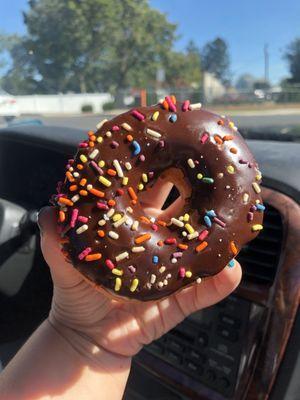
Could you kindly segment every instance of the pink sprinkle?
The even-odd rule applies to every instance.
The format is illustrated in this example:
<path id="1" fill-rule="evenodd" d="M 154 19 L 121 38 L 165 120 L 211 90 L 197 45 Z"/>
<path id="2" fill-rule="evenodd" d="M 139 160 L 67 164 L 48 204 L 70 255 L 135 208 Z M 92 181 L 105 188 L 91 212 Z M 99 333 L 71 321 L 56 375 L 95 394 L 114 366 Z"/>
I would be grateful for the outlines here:
<path id="1" fill-rule="evenodd" d="M 136 272 L 136 268 L 132 265 L 130 265 L 129 267 L 128 265 L 128 269 L 131 273 L 135 273 Z"/>
<path id="2" fill-rule="evenodd" d="M 70 159 L 69 158 L 68 163 L 72 165 L 74 163 L 74 159 Z"/>
<path id="3" fill-rule="evenodd" d="M 111 143 L 111 147 L 114 148 L 115 148 L 119 147 L 119 143 L 115 141 L 112 141 Z"/>
<path id="4" fill-rule="evenodd" d="M 167 244 L 176 244 L 177 243 L 176 238 L 171 238 L 173 237 L 165 239 L 164 243 Z"/>
<path id="5" fill-rule="evenodd" d="M 146 161 L 145 160 L 145 156 L 143 154 L 139 156 L 139 160 L 142 162 Z"/>
<path id="6" fill-rule="evenodd" d="M 172 112 L 176 112 L 177 108 L 176 110 L 176 106 L 173 102 L 170 96 L 166 96 L 165 99 L 167 102 L 169 106 L 169 108 Z"/>
<path id="7" fill-rule="evenodd" d="M 92 249 L 89 247 L 88 247 L 82 251 L 78 256 L 78 258 L 79 260 L 83 260 L 90 252 L 91 254 Z"/>
<path id="8" fill-rule="evenodd" d="M 162 140 L 159 141 L 159 146 L 160 148 L 164 148 L 165 144 L 166 143 Z"/>
<path id="9" fill-rule="evenodd" d="M 239 161 L 240 164 L 247 164 L 248 162 L 248 161 L 241 159 Z"/>
<path id="10" fill-rule="evenodd" d="M 84 142 L 81 142 L 79 145 L 80 148 L 84 148 L 88 147 L 88 143 Z"/>
<path id="11" fill-rule="evenodd" d="M 62 193 L 58 193 L 60 194 L 57 194 L 56 198 L 58 199 L 65 196 L 66 195 Z"/>
<path id="12" fill-rule="evenodd" d="M 188 110 L 190 103 L 190 101 L 189 100 L 185 100 L 183 104 L 182 105 L 182 111 L 185 112 Z"/>
<path id="13" fill-rule="evenodd" d="M 109 259 L 106 259 L 105 263 L 108 268 L 112 270 L 113 268 L 114 270 L 115 266 L 113 262 Z"/>
<path id="14" fill-rule="evenodd" d="M 79 210 L 77 209 L 73 209 L 71 219 L 70 225 L 72 229 L 73 227 L 74 229 L 76 221 L 78 216 Z"/>
<path id="15" fill-rule="evenodd" d="M 208 236 L 209 232 L 208 230 L 204 230 L 199 234 L 198 238 L 201 242 L 202 241 Z"/>
<path id="16" fill-rule="evenodd" d="M 180 267 L 179 270 L 179 272 L 178 273 L 180 278 L 184 278 L 185 276 L 185 268 L 184 267 Z"/>
<path id="17" fill-rule="evenodd" d="M 183 254 L 182 252 L 174 252 L 172 255 L 172 257 L 177 258 L 181 258 Z"/>
<path id="18" fill-rule="evenodd" d="M 249 222 L 253 221 L 254 214 L 252 212 L 248 212 L 247 215 L 247 221 Z"/>
<path id="19" fill-rule="evenodd" d="M 148 174 L 149 179 L 152 179 L 154 175 L 154 172 L 152 171 L 151 170 Z"/>
<path id="20" fill-rule="evenodd" d="M 205 131 L 202 135 L 200 140 L 203 145 L 207 140 L 209 137 L 208 133 L 206 132 Z"/>
<path id="21" fill-rule="evenodd" d="M 257 210 L 257 207 L 255 205 L 251 205 L 250 210 L 250 212 L 253 212 Z"/>
<path id="22" fill-rule="evenodd" d="M 99 167 L 95 161 L 91 161 L 90 164 L 94 170 L 95 170 L 100 174 L 98 175 L 102 175 L 104 174 L 103 170 Z"/>
<path id="23" fill-rule="evenodd" d="M 84 216 L 78 216 L 78 221 L 85 223 L 89 222 L 88 221 L 88 218 Z"/>
<path id="24" fill-rule="evenodd" d="M 154 229 L 155 233 L 158 229 L 158 226 L 156 224 L 152 224 L 151 227 L 153 231 Z"/>
<path id="25" fill-rule="evenodd" d="M 108 205 L 102 202 L 97 202 L 97 208 L 104 210 L 108 210 L 110 208 L 107 206 Z"/>
<path id="26" fill-rule="evenodd" d="M 215 218 L 214 216 L 213 221 L 222 227 L 225 227 L 226 225 L 223 221 L 216 217 Z"/>
<path id="27" fill-rule="evenodd" d="M 138 119 L 138 120 L 143 121 L 145 118 L 145 116 L 137 110 L 133 110 L 131 113 L 131 115 L 132 115 Z"/>
<path id="28" fill-rule="evenodd" d="M 120 130 L 119 126 L 115 125 L 112 127 L 112 131 L 116 132 Z"/>

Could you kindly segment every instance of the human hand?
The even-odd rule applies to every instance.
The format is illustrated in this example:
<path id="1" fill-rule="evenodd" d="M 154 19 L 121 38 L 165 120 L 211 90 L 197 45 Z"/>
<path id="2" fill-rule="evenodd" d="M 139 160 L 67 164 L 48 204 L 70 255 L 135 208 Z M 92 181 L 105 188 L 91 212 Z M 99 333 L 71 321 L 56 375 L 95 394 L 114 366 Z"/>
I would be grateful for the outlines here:
<path id="1" fill-rule="evenodd" d="M 199 284 L 194 284 L 164 299 L 151 302 L 121 301 L 113 300 L 103 292 L 96 291 L 72 265 L 66 262 L 61 252 L 57 230 L 56 214 L 54 208 L 47 207 L 43 209 L 39 216 L 39 224 L 41 228 L 41 245 L 44 257 L 50 268 L 54 286 L 53 300 L 49 319 L 54 326 L 58 325 L 86 337 L 98 346 L 111 354 L 130 357 L 137 353 L 143 346 L 158 338 L 178 324 L 188 315 L 198 310 L 215 304 L 230 294 L 240 282 L 241 276 L 241 269 L 238 261 L 233 268 L 226 267 L 217 275 L 205 279 Z"/>

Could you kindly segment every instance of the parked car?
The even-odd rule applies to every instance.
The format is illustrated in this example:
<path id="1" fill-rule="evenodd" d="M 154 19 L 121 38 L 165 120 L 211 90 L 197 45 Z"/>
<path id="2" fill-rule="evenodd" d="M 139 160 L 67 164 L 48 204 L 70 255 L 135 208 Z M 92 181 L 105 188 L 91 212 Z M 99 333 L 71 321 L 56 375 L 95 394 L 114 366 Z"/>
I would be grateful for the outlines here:
<path id="1" fill-rule="evenodd" d="M 17 102 L 16 98 L 3 90 L 3 89 L 0 88 L 0 116 L 5 118 L 4 119 L 7 121 L 9 121 L 16 117 L 20 116 L 19 108 Z"/>

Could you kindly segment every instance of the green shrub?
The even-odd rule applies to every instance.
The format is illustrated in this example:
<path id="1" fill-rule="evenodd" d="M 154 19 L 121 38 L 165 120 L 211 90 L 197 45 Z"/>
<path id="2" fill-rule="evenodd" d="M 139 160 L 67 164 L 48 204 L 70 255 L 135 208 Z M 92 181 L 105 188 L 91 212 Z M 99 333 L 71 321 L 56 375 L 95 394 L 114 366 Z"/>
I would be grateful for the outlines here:
<path id="1" fill-rule="evenodd" d="M 83 106 L 82 104 L 81 111 L 83 113 L 88 113 L 93 112 L 93 106 L 90 104 L 84 104 Z"/>
<path id="2" fill-rule="evenodd" d="M 108 102 L 107 102 L 102 105 L 103 111 L 109 111 L 114 109 L 115 107 L 115 103 L 114 101 L 110 101 Z"/>

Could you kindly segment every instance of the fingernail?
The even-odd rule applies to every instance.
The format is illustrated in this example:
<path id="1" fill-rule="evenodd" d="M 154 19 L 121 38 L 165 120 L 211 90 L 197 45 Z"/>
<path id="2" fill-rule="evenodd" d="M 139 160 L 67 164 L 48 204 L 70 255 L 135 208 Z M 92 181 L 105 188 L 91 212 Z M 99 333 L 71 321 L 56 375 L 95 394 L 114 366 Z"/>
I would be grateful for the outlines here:
<path id="1" fill-rule="evenodd" d="M 44 232 L 44 218 L 48 209 L 51 207 L 47 206 L 44 206 L 46 207 L 41 208 L 38 213 L 37 219 L 37 223 L 40 231 L 40 235 L 42 236 Z"/>
<path id="2" fill-rule="evenodd" d="M 233 259 L 229 261 L 228 266 L 229 268 L 233 268 L 235 265 L 235 260 Z"/>

